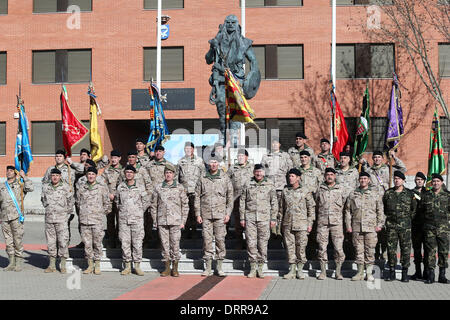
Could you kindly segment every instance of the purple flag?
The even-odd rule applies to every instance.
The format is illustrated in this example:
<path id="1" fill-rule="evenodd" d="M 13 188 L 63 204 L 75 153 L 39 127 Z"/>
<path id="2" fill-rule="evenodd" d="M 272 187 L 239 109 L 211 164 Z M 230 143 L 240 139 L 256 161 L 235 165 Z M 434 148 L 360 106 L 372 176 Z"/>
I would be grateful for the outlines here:
<path id="1" fill-rule="evenodd" d="M 390 105 L 388 115 L 388 125 L 386 133 L 385 147 L 389 150 L 395 150 L 398 146 L 400 139 L 403 135 L 404 131 L 403 124 L 403 116 L 402 109 L 400 103 L 399 97 L 398 80 L 395 73 L 393 76 L 393 83 L 391 95 Z"/>

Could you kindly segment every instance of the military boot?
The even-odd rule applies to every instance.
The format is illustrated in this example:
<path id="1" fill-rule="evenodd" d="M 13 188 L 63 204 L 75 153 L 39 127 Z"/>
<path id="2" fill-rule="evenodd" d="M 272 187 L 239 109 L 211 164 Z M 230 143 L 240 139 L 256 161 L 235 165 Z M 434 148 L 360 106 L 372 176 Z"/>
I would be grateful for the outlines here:
<path id="1" fill-rule="evenodd" d="M 218 275 L 218 276 L 223 277 L 225 277 L 226 276 L 224 272 L 223 273 L 222 268 L 223 260 L 217 260 L 216 270 Z"/>
<path id="2" fill-rule="evenodd" d="M 66 264 L 66 258 L 61 258 L 60 267 L 60 272 L 63 274 L 67 273 Z"/>
<path id="3" fill-rule="evenodd" d="M 324 261 L 320 261 L 320 264 L 321 272 L 317 278 L 319 280 L 325 280 L 326 278 L 326 263 Z"/>
<path id="4" fill-rule="evenodd" d="M 263 267 L 264 267 L 264 263 L 259 263 L 258 266 L 257 273 L 257 277 L 261 278 L 262 279 L 264 278 Z"/>
<path id="5" fill-rule="evenodd" d="M 342 262 L 337 262 L 336 265 L 336 276 L 335 274 L 336 280 L 343 280 L 343 277 L 341 273 L 342 266 Z"/>
<path id="6" fill-rule="evenodd" d="M 362 264 L 358 264 L 357 266 L 358 270 L 356 275 L 351 278 L 352 281 L 360 281 L 364 279 L 364 265 Z"/>
<path id="7" fill-rule="evenodd" d="M 407 272 L 408 274 L 408 268 L 406 267 L 402 267 L 402 273 L 401 282 L 409 282 Z"/>
<path id="8" fill-rule="evenodd" d="M 435 278 L 435 274 L 434 269 L 429 268 L 428 271 L 427 279 L 425 281 L 426 284 L 430 284 L 434 283 Z"/>
<path id="9" fill-rule="evenodd" d="M 131 262 L 125 262 L 125 268 L 121 271 L 121 275 L 129 275 L 131 272 Z"/>
<path id="10" fill-rule="evenodd" d="M 395 267 L 391 267 L 390 265 L 388 274 L 385 280 L 386 281 L 392 281 L 396 280 L 395 271 Z"/>
<path id="11" fill-rule="evenodd" d="M 95 261 L 94 273 L 95 275 L 99 275 L 101 274 L 100 267 L 100 261 L 96 260 L 98 261 Z"/>
<path id="12" fill-rule="evenodd" d="M 140 266 L 140 262 L 135 262 L 134 267 L 136 275 L 140 276 L 144 276 L 144 272 L 142 270 Z"/>
<path id="13" fill-rule="evenodd" d="M 23 259 L 22 257 L 16 257 L 16 262 L 14 270 L 15 272 L 19 272 L 22 271 L 22 267 Z"/>
<path id="14" fill-rule="evenodd" d="M 305 274 L 304 276 L 303 271 L 304 264 L 300 262 L 300 263 L 297 264 L 297 271 L 296 275 L 297 279 L 302 280 L 306 279 L 305 278 Z"/>
<path id="15" fill-rule="evenodd" d="M 439 273 L 438 282 L 441 283 L 448 284 L 448 279 L 447 281 L 445 273 L 446 269 L 447 268 L 442 267 L 439 267 Z"/>
<path id="16" fill-rule="evenodd" d="M 414 280 L 418 280 L 423 279 L 422 274 L 421 265 L 420 263 L 416 263 L 415 266 L 415 270 L 416 270 L 415 274 L 411 276 L 411 279 Z"/>
<path id="17" fill-rule="evenodd" d="M 9 263 L 7 267 L 2 270 L 4 271 L 13 271 L 15 267 L 15 257 L 14 255 L 10 255 L 9 258 Z"/>
<path id="18" fill-rule="evenodd" d="M 283 279 L 294 279 L 296 276 L 296 264 L 290 264 L 289 271 L 289 273 L 285 274 L 283 277 Z"/>
<path id="19" fill-rule="evenodd" d="M 171 272 L 170 266 L 171 262 L 172 261 L 169 260 L 165 261 L 165 270 L 159 274 L 162 276 L 163 277 L 169 276 Z"/>
<path id="20" fill-rule="evenodd" d="M 202 272 L 201 276 L 209 276 L 213 275 L 212 268 L 212 260 L 210 259 L 205 261 L 205 269 L 203 273 Z"/>
<path id="21" fill-rule="evenodd" d="M 171 276 L 175 277 L 179 277 L 178 266 L 178 261 L 176 260 L 174 260 L 172 265 L 172 269 Z"/>
<path id="22" fill-rule="evenodd" d="M 256 270 L 257 266 L 256 262 L 251 262 L 250 265 L 251 268 L 249 274 L 246 276 L 249 278 L 255 278 L 256 276 Z"/>
<path id="23" fill-rule="evenodd" d="M 88 268 L 83 271 L 83 274 L 89 274 L 93 272 L 94 268 L 94 264 L 92 259 L 88 259 Z"/>
<path id="24" fill-rule="evenodd" d="M 44 270 L 45 273 L 49 273 L 56 272 L 56 258 L 52 257 L 50 257 L 50 260 L 48 268 Z"/>

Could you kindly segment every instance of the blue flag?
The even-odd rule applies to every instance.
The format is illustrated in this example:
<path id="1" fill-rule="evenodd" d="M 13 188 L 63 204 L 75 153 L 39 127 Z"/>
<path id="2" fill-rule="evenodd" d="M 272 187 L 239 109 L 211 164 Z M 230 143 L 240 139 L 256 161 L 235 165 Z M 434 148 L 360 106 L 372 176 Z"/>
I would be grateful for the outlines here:
<path id="1" fill-rule="evenodd" d="M 18 171 L 22 170 L 26 173 L 28 173 L 30 165 L 33 161 L 33 159 L 28 131 L 28 121 L 25 112 L 24 107 L 22 104 L 18 107 L 19 115 L 18 130 L 15 147 L 15 166 Z"/>
<path id="2" fill-rule="evenodd" d="M 147 148 L 152 151 L 155 151 L 156 146 L 164 144 L 170 137 L 170 135 L 165 118 L 163 110 L 162 105 L 161 99 L 165 99 L 165 97 L 160 95 L 159 89 L 156 85 L 152 84 L 149 89 L 150 101 L 150 133 L 147 144 Z"/>

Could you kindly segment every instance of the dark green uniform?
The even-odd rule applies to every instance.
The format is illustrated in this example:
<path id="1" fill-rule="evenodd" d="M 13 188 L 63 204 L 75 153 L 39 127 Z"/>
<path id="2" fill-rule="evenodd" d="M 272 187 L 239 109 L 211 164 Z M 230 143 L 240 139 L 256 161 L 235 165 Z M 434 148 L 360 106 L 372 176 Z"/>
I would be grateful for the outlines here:
<path id="1" fill-rule="evenodd" d="M 424 223 L 423 219 L 423 215 L 419 213 L 417 208 L 415 217 L 413 218 L 411 231 L 412 245 L 414 253 L 414 264 L 419 265 L 423 262 L 424 264 L 424 268 L 427 269 L 428 258 L 427 257 L 427 252 L 425 249 L 425 241 L 423 225 Z M 422 187 L 422 189 L 420 192 L 418 186 L 412 190 L 415 193 L 417 201 L 420 201 L 426 191 L 426 187 Z M 422 244 L 424 249 L 424 254 L 422 259 Z"/>
<path id="2" fill-rule="evenodd" d="M 383 196 L 384 211 L 386 218 L 386 223 L 388 262 L 390 267 L 394 268 L 397 262 L 397 246 L 400 241 L 401 260 L 400 261 L 403 268 L 408 268 L 410 264 L 411 244 L 411 222 L 415 215 L 417 206 L 416 199 L 412 191 L 404 187 L 401 192 L 396 192 L 394 188 L 388 189 Z"/>

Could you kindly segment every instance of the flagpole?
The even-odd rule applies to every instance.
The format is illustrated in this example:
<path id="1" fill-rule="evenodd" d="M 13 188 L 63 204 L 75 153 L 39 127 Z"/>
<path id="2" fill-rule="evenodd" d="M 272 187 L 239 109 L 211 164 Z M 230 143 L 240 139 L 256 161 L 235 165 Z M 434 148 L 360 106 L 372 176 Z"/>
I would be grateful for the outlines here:
<path id="1" fill-rule="evenodd" d="M 162 4 L 162 0 L 158 0 L 157 24 L 157 61 L 156 80 L 158 89 L 161 90 L 161 22 L 162 8 L 161 10 Z"/>
<path id="2" fill-rule="evenodd" d="M 245 37 L 246 31 L 246 0 L 241 0 L 241 31 L 242 37 Z M 245 125 L 242 121 L 240 124 L 240 129 L 239 144 L 243 147 L 245 147 Z M 245 63 L 243 66 L 245 72 Z"/>
<path id="3" fill-rule="evenodd" d="M 333 94 L 335 92 L 336 84 L 336 0 L 332 0 L 332 48 L 331 67 L 332 89 Z M 333 101 L 333 108 L 331 116 L 330 127 L 330 152 L 332 152 L 334 139 L 333 136 L 333 124 L 334 108 L 335 106 Z"/>

